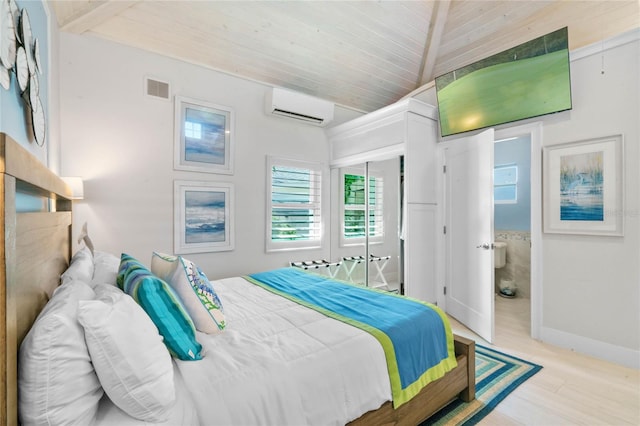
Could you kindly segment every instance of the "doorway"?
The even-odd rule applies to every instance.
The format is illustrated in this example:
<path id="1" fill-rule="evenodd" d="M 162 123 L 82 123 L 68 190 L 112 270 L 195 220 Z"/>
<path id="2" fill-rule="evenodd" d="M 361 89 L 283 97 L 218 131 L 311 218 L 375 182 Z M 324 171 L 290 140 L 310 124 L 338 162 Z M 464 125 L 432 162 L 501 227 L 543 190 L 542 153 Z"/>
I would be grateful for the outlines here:
<path id="1" fill-rule="evenodd" d="M 494 254 L 495 296 L 494 311 L 496 338 L 510 330 L 528 331 L 530 327 L 531 261 L 531 137 L 529 133 L 505 139 L 496 139 L 494 143 L 494 239 L 495 243 Z"/>
<path id="2" fill-rule="evenodd" d="M 518 231 L 500 235 L 500 230 L 494 229 L 496 241 L 502 237 L 514 239 L 512 245 L 514 249 L 512 255 L 526 256 L 528 253 L 529 265 L 528 273 L 529 277 L 528 287 L 523 282 L 522 292 L 523 300 L 505 300 L 501 297 L 501 302 L 515 302 L 520 306 L 512 310 L 515 304 L 511 305 L 504 303 L 494 305 L 494 309 L 505 309 L 518 312 L 523 311 L 529 311 L 529 317 L 524 319 L 522 324 L 528 324 L 528 333 L 533 339 L 538 339 L 542 322 L 542 273 L 541 269 L 542 261 L 542 122 L 537 122 L 495 131 L 495 139 L 507 144 L 524 139 L 529 141 L 529 205 L 528 209 L 529 231 L 520 233 Z M 502 278 L 498 272 L 497 278 Z"/>
<path id="3" fill-rule="evenodd" d="M 530 141 L 530 264 L 530 336 L 538 339 L 542 321 L 541 302 L 542 217 L 541 213 L 542 199 L 541 165 L 542 161 L 542 123 L 533 123 L 496 131 L 490 140 L 472 140 L 481 135 L 452 139 L 440 145 L 440 160 L 445 169 L 441 200 L 442 210 L 442 223 L 445 230 L 441 245 L 445 259 L 443 264 L 444 284 L 437 301 L 447 312 L 478 334 L 487 336 L 489 342 L 493 338 L 494 320 L 495 275 L 493 249 L 494 236 L 493 209 L 493 178 L 489 179 L 486 190 L 478 188 L 471 190 L 470 183 L 476 184 L 485 175 L 493 175 L 494 161 L 493 150 L 495 141 L 529 135 Z M 480 204 L 470 206 L 456 205 L 456 198 L 468 198 L 473 193 L 486 193 L 490 194 L 478 200 Z M 477 150 L 482 146 L 492 154 L 484 157 L 488 160 L 471 172 L 465 162 L 478 161 Z M 482 267 L 481 273 L 473 272 L 472 286 L 465 282 L 465 275 L 460 273 L 469 270 L 473 264 L 490 265 L 490 269 Z M 458 305 L 454 298 L 471 301 L 462 313 L 455 313 Z M 486 236 L 479 237 L 472 235 L 486 227 L 490 228 L 490 242 Z M 454 169 L 451 159 L 460 164 L 459 168 L 466 173 L 462 179 L 456 176 L 462 171 Z M 485 210 L 492 212 L 487 220 L 477 213 Z M 459 253 L 468 253 L 469 257 L 461 262 Z M 479 323 L 483 323 L 484 333 L 477 331 Z M 461 186 L 452 191 L 450 185 L 456 185 L 457 180 Z M 465 230 L 461 223 L 472 224 L 471 228 Z M 479 312 L 482 316 L 482 322 L 475 319 Z M 467 234 L 474 240 L 465 241 Z M 464 238 L 453 238 L 461 233 Z M 468 158 L 461 162 L 459 157 Z M 464 143 L 468 146 L 460 148 Z"/>

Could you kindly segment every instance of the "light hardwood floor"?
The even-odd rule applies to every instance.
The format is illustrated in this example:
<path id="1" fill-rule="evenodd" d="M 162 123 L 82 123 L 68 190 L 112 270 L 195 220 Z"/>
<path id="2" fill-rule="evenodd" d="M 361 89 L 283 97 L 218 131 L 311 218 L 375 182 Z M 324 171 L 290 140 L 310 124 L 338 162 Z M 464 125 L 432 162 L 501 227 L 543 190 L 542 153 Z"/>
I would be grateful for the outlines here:
<path id="1" fill-rule="evenodd" d="M 640 425 L 640 370 L 628 368 L 537 341 L 530 338 L 530 308 L 529 299 L 495 297 L 495 335 L 493 347 L 497 349 L 541 365 L 543 369 L 515 390 L 481 421 L 479 425 L 542 425 L 546 426 L 567 425 Z M 455 320 L 451 319 L 453 332 L 472 339 L 486 347 L 486 342 Z"/>

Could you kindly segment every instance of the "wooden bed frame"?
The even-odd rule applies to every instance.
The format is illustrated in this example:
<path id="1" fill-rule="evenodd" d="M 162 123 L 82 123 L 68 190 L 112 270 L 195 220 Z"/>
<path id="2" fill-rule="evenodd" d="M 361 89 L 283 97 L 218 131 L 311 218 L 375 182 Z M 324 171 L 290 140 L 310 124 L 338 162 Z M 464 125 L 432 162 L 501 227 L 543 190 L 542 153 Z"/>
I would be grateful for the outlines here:
<path id="1" fill-rule="evenodd" d="M 453 400 L 459 398 L 466 402 L 472 401 L 475 397 L 475 341 L 460 336 L 454 335 L 455 351 L 458 365 L 439 380 L 430 383 L 408 402 L 402 405 L 398 409 L 394 409 L 391 402 L 384 403 L 379 409 L 368 412 L 359 418 L 348 424 L 352 426 L 388 425 L 401 425 L 414 426 L 419 424 Z"/>
<path id="2" fill-rule="evenodd" d="M 38 314 L 46 303 L 54 289 L 59 285 L 60 275 L 68 266 L 71 249 L 71 190 L 63 181 L 9 136 L 0 133 L 0 190 L 2 194 L 1 225 L 5 243 L 0 246 L 0 255 L 2 262 L 0 269 L 0 343 L 3 347 L 0 353 L 0 425 L 18 425 L 17 363 L 19 347 Z M 16 193 L 24 193 L 42 198 L 43 211 L 18 213 L 16 209 Z"/>
<path id="3" fill-rule="evenodd" d="M 71 189 L 57 176 L 9 136 L 0 133 L 0 191 L 2 195 L 1 224 L 5 242 L 0 249 L 1 265 L 0 272 L 0 344 L 4 348 L 0 353 L 0 426 L 18 425 L 18 392 L 17 369 L 19 347 L 34 321 L 60 282 L 60 275 L 68 266 L 71 255 L 72 243 Z M 457 397 L 470 402 L 475 396 L 475 346 L 473 341 L 455 335 L 455 344 L 458 366 L 442 378 L 428 385 L 413 399 L 395 410 L 389 401 L 377 410 L 370 411 L 354 421 L 351 425 L 394 424 L 416 425 Z M 16 192 L 42 197 L 45 212 L 23 212 L 16 211 Z"/>

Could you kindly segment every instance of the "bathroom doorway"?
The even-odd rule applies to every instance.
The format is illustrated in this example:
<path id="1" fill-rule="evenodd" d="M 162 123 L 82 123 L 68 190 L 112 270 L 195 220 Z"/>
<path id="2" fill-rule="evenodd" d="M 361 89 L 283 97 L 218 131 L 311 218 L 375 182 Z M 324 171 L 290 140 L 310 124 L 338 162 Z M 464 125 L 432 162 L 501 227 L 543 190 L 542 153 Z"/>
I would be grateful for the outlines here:
<path id="1" fill-rule="evenodd" d="M 540 308 L 540 288 L 539 267 L 541 256 L 541 124 L 533 124 L 496 131 L 494 147 L 494 241 L 506 243 L 506 256 L 503 264 L 497 263 L 495 270 L 495 291 L 494 318 L 509 318 L 495 323 L 496 336 L 499 340 L 501 334 L 519 332 L 537 338 L 541 319 Z M 496 317 L 495 312 L 501 312 Z"/>
<path id="2" fill-rule="evenodd" d="M 520 329 L 525 328 L 528 334 L 530 319 L 531 273 L 531 146 L 531 134 L 525 134 L 518 136 L 496 140 L 494 146 L 494 235 L 496 248 L 495 269 L 495 311 L 502 313 L 495 318 L 506 318 L 507 324 L 495 323 L 497 334 L 503 326 Z"/>
<path id="3" fill-rule="evenodd" d="M 496 293 L 494 260 L 494 239 L 493 177 L 495 141 L 529 135 L 530 139 L 530 251 L 530 298 L 499 299 L 510 302 L 524 300 L 530 313 L 526 335 L 539 340 L 542 324 L 542 270 L 542 122 L 528 124 L 497 130 L 489 129 L 481 133 L 440 143 L 440 161 L 443 166 L 442 215 L 443 232 L 442 243 L 444 284 L 438 301 L 445 311 L 491 343 L 495 331 L 501 331 L 494 328 Z M 454 312 L 450 300 L 455 296 L 460 303 L 455 306 L 467 307 L 459 312 Z M 475 214 L 472 228 L 465 228 L 465 221 L 471 213 Z M 472 269 L 475 280 L 469 280 L 464 277 Z M 491 217 L 478 217 L 477 212 L 489 212 Z M 488 139 L 472 140 L 483 136 L 490 131 L 491 135 Z M 468 258 L 460 261 L 460 252 L 467 253 Z M 460 264 L 474 266 L 465 268 L 455 267 Z M 469 198 L 468 194 L 485 194 Z M 475 270 L 488 265 L 485 271 Z M 470 182 L 475 183 L 473 188 L 468 187 Z M 472 246 L 479 250 L 466 250 Z"/>

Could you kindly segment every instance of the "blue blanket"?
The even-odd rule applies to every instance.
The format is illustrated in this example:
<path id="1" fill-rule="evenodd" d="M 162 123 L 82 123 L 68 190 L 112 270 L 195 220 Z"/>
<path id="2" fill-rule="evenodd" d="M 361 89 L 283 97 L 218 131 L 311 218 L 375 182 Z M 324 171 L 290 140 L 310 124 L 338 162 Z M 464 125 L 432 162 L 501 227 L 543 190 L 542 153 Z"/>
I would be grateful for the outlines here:
<path id="1" fill-rule="evenodd" d="M 437 306 L 390 293 L 338 281 L 316 274 L 292 267 L 248 275 L 248 280 L 272 292 L 368 332 L 378 339 L 385 353 L 392 391 L 393 403 L 396 408 L 413 397 L 427 384 L 441 377 L 457 365 L 454 352 L 453 337 L 447 317 Z"/>

